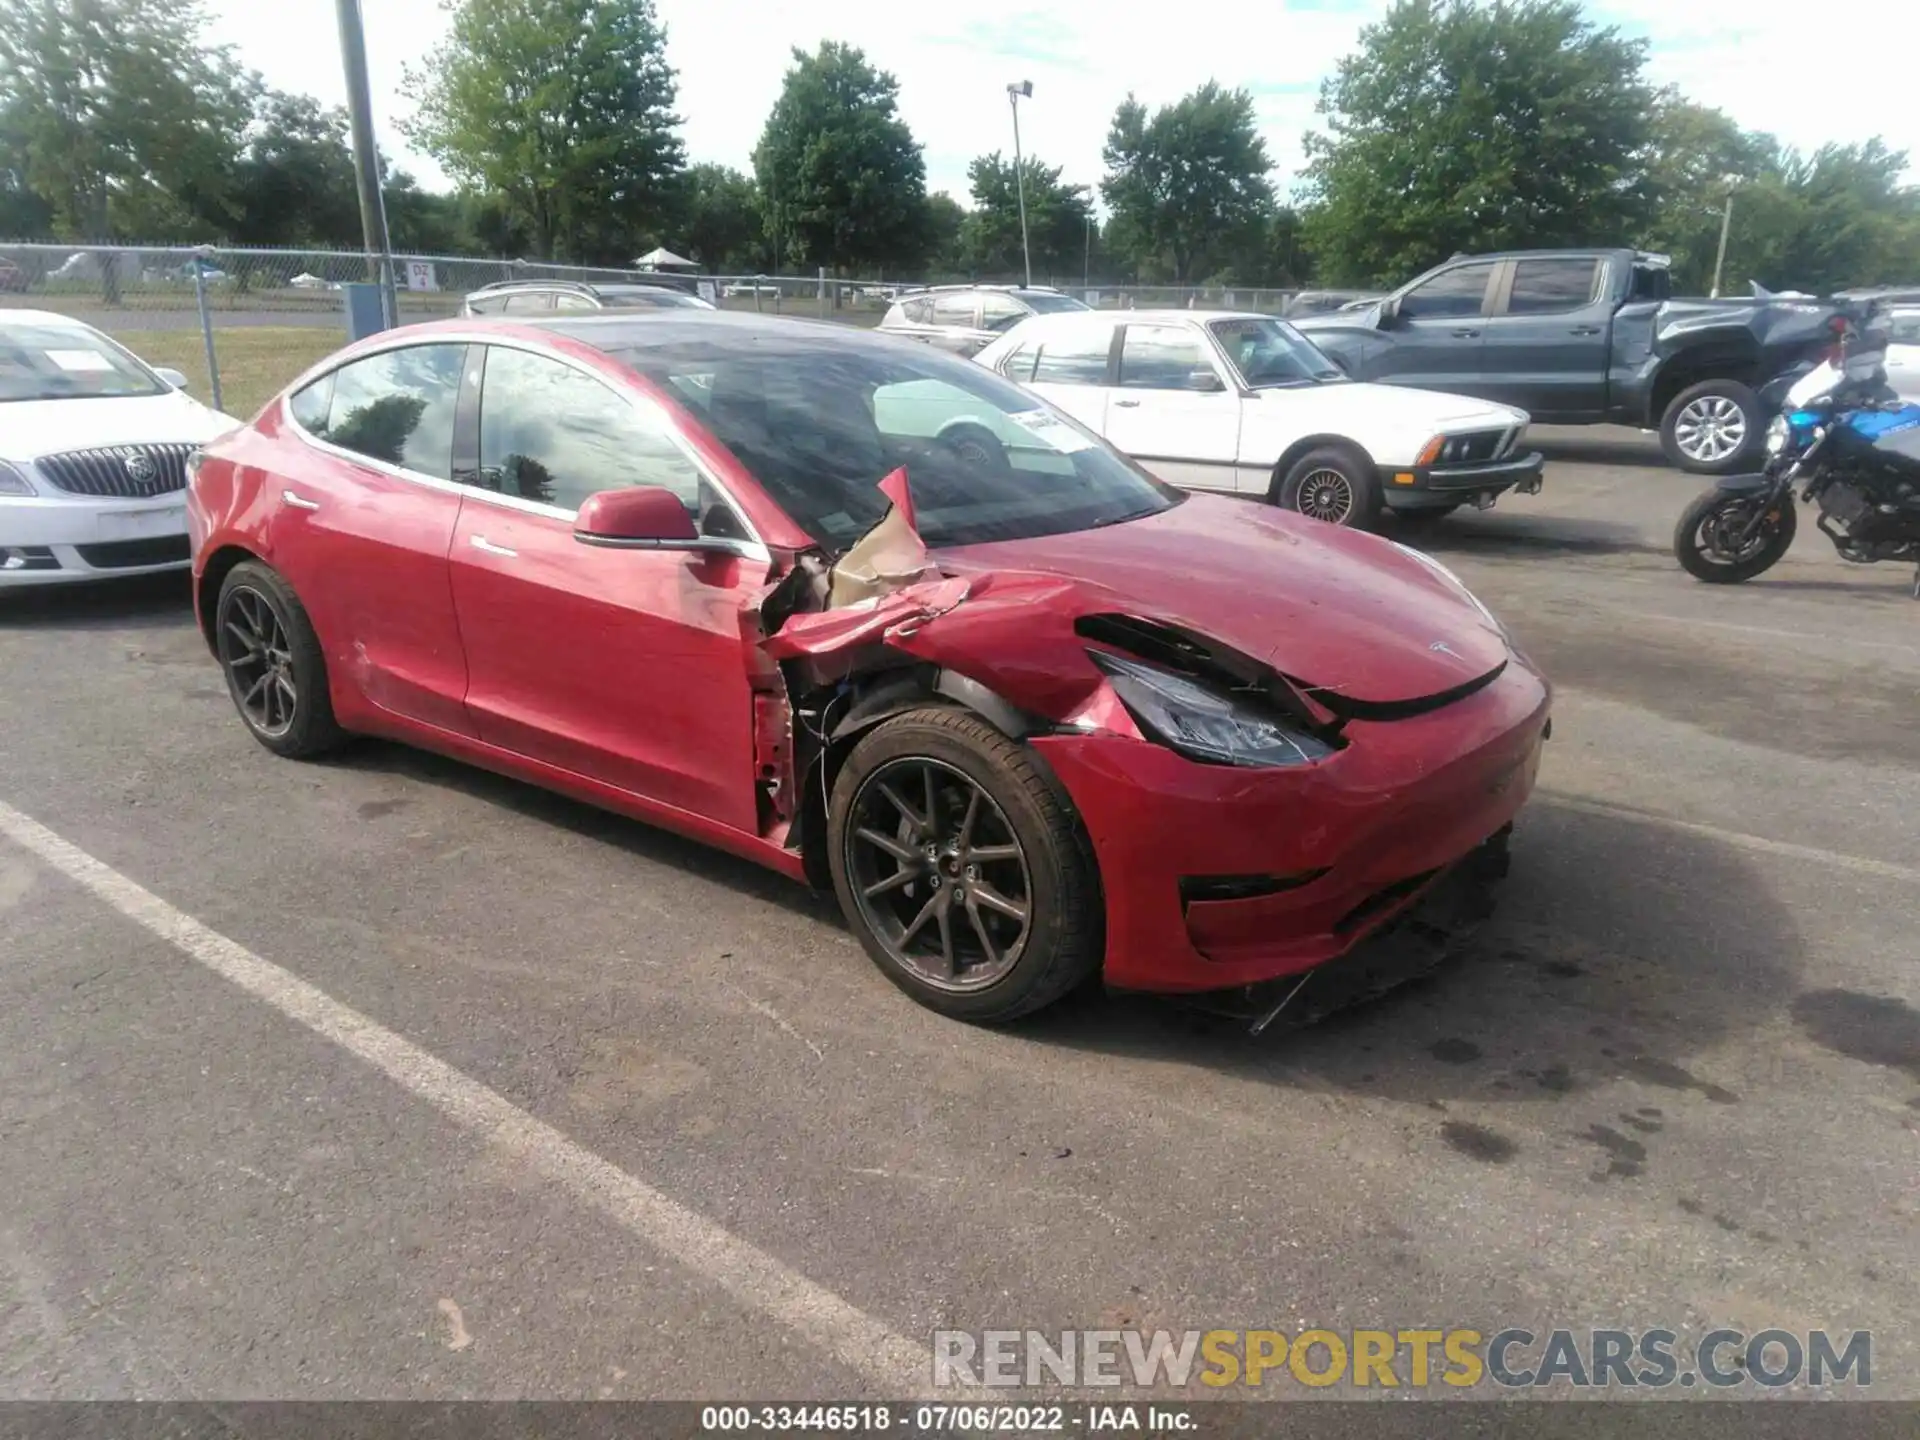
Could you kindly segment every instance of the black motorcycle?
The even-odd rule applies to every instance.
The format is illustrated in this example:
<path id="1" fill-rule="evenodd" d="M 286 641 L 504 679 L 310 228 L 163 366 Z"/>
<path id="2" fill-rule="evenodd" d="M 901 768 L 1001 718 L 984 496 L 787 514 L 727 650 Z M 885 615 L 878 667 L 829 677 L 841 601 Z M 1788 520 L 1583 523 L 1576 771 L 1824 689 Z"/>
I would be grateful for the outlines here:
<path id="1" fill-rule="evenodd" d="M 1767 462 L 1763 473 L 1725 477 L 1685 509 L 1674 533 L 1675 556 L 1689 573 L 1708 583 L 1739 583 L 1765 572 L 1788 551 L 1797 530 L 1794 486 L 1800 485 L 1799 502 L 1818 505 L 1818 524 L 1844 559 L 1858 563 L 1907 560 L 1917 564 L 1913 594 L 1920 599 L 1920 405 L 1902 402 L 1887 385 L 1884 363 L 1887 332 L 1872 314 L 1838 322 L 1839 342 L 1826 362 L 1779 377 L 1761 393 L 1779 408 L 1766 436 Z"/>

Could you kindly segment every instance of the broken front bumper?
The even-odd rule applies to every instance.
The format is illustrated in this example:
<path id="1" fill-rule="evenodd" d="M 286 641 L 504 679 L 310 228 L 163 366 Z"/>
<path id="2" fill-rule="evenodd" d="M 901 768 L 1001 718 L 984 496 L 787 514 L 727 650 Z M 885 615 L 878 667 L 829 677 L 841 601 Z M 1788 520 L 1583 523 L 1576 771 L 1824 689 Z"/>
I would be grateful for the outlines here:
<path id="1" fill-rule="evenodd" d="M 1542 679 L 1516 657 L 1493 683 L 1466 699 L 1416 718 L 1349 725 L 1347 749 L 1310 767 L 1254 769 L 1198 764 L 1152 743 L 1110 735 L 1040 735 L 1031 742 L 1065 787 L 1083 821 L 1098 863 L 1106 917 L 1105 982 L 1113 988 L 1164 993 L 1224 991 L 1310 971 L 1350 951 L 1413 905 L 1486 842 L 1510 826 L 1532 789 L 1547 723 L 1550 696 Z"/>

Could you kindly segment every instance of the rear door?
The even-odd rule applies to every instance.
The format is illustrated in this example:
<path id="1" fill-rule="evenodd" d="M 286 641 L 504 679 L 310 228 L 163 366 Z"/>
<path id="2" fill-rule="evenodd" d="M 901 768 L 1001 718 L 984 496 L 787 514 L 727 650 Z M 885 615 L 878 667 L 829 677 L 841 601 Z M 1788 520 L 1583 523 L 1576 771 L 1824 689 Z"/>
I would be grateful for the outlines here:
<path id="1" fill-rule="evenodd" d="M 469 346 L 441 342 L 386 350 L 343 366 L 289 397 L 294 426 L 312 448 L 311 464 L 269 486 L 263 498 L 275 508 L 268 532 L 271 562 L 286 577 L 312 616 L 332 673 L 360 690 L 372 704 L 394 715 L 456 733 L 472 734 L 465 707 L 466 663 L 451 596 L 448 558 L 462 498 L 453 481 L 456 421 L 479 376 L 467 367 Z"/>
<path id="2" fill-rule="evenodd" d="M 1482 343 L 1498 265 L 1497 261 L 1464 261 L 1433 274 L 1402 295 L 1387 337 L 1390 341 L 1376 360 L 1369 359 L 1367 377 L 1380 382 L 1475 395 L 1490 394 L 1481 372 Z"/>
<path id="3" fill-rule="evenodd" d="M 664 409 L 556 356 L 497 344 L 486 346 L 478 441 L 478 482 L 464 501 L 452 550 L 452 595 L 468 657 L 467 705 L 482 739 L 505 750 L 747 833 L 756 831 L 751 696 L 741 639 L 741 605 L 767 578 L 766 558 L 584 546 L 573 538 L 574 515 L 589 494 L 630 485 L 659 485 L 674 491 L 711 530 L 716 507 L 733 518 L 732 535 L 749 534 L 678 437 Z"/>
<path id="4" fill-rule="evenodd" d="M 1496 313 L 1486 317 L 1479 361 L 1489 394 L 1527 410 L 1538 420 L 1592 421 L 1604 417 L 1612 303 L 1606 285 L 1606 262 L 1597 256 L 1544 256 L 1508 261 L 1500 281 Z"/>
<path id="5" fill-rule="evenodd" d="M 1105 435 L 1116 326 L 1098 319 L 1048 328 L 1009 358 L 1008 374 L 1093 431 Z"/>
<path id="6" fill-rule="evenodd" d="M 1242 400 L 1237 388 L 1223 373 L 1197 327 L 1179 324 L 1129 323 L 1122 328 L 1116 384 L 1108 393 L 1106 432 L 1107 440 L 1167 482 L 1191 488 L 1233 490 L 1236 483 Z"/>

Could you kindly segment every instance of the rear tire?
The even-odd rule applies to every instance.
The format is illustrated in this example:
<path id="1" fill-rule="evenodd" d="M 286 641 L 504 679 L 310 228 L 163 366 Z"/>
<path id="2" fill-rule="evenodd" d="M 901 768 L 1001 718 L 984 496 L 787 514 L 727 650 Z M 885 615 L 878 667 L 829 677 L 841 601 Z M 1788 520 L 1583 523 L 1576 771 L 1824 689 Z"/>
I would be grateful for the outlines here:
<path id="1" fill-rule="evenodd" d="M 308 759 L 339 747 L 347 737 L 332 713 L 328 676 L 322 650 L 304 606 L 282 576 L 262 562 L 251 560 L 236 564 L 223 580 L 215 611 L 216 649 L 229 690 L 245 726 L 259 743 L 283 758 Z"/>
<path id="2" fill-rule="evenodd" d="M 1695 384 L 1676 395 L 1662 416 L 1660 435 L 1663 450 L 1671 464 L 1689 473 L 1715 475 L 1738 473 L 1750 464 L 1764 441 L 1765 422 L 1758 396 L 1751 387 L 1732 379 L 1714 379 Z"/>
<path id="3" fill-rule="evenodd" d="M 1103 953 L 1103 911 L 1094 860 L 1068 799 L 1029 750 L 965 710 L 929 706 L 877 725 L 856 744 L 833 785 L 827 833 L 832 882 L 849 925 L 885 976 L 916 1001 L 950 1018 L 984 1024 L 1006 1023 L 1051 1004 L 1097 973 Z"/>
<path id="4" fill-rule="evenodd" d="M 1763 495 L 1728 495 L 1712 489 L 1687 505 L 1676 526 L 1673 543 L 1677 560 L 1688 573 L 1707 583 L 1729 584 L 1745 582 L 1771 568 L 1788 552 L 1797 531 L 1797 514 L 1791 493 L 1771 500 Z M 1726 548 L 1731 539 L 1723 539 L 1722 530 L 1744 524 L 1754 506 L 1769 505 L 1778 513 L 1739 554 Z"/>
<path id="5" fill-rule="evenodd" d="M 1333 524 L 1364 530 L 1375 530 L 1383 503 L 1379 483 L 1373 467 L 1345 448 L 1326 446 L 1309 451 L 1290 466 L 1278 485 L 1276 500 L 1281 507 Z"/>

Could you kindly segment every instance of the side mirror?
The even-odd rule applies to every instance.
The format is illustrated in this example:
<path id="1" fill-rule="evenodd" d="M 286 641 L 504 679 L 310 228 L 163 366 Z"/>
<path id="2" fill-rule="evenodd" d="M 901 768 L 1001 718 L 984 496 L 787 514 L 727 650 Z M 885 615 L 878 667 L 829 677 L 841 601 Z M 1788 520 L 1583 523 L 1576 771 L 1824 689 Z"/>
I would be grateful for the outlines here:
<path id="1" fill-rule="evenodd" d="M 1377 328 L 1389 328 L 1398 319 L 1400 312 L 1399 298 L 1390 296 L 1378 302 Z"/>
<path id="2" fill-rule="evenodd" d="M 168 367 L 157 367 L 154 371 L 155 375 L 172 389 L 177 391 L 186 390 L 188 383 L 188 379 L 184 373 L 176 369 Z"/>
<path id="3" fill-rule="evenodd" d="M 698 532 L 684 502 L 672 491 L 660 486 L 638 486 L 600 492 L 588 497 L 577 514 L 573 538 L 584 544 L 614 548 L 647 549 L 700 549 Z"/>

